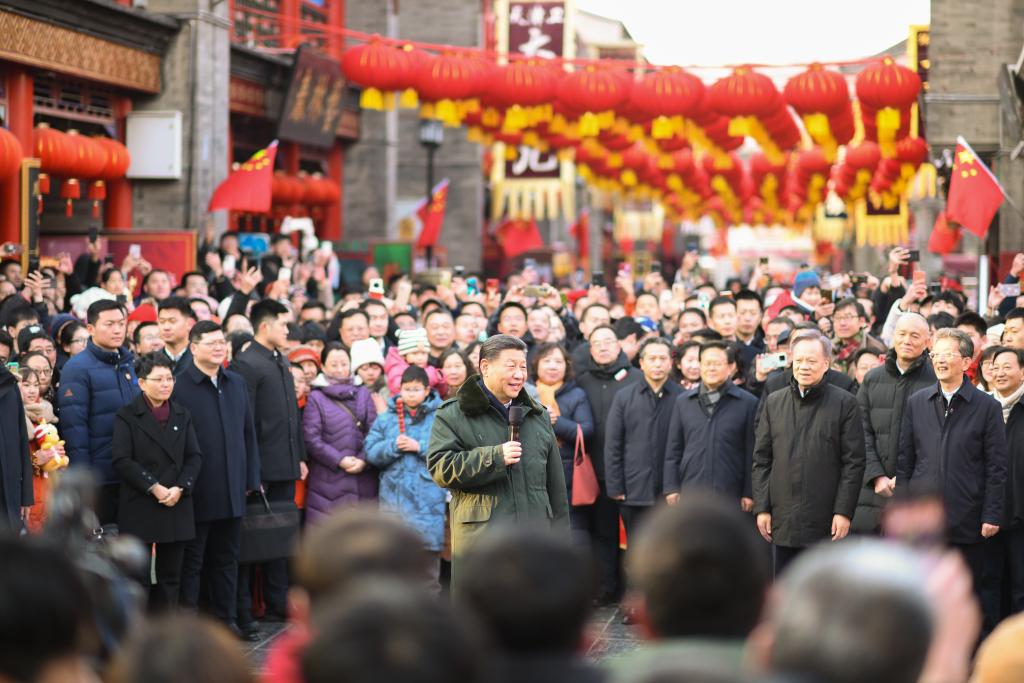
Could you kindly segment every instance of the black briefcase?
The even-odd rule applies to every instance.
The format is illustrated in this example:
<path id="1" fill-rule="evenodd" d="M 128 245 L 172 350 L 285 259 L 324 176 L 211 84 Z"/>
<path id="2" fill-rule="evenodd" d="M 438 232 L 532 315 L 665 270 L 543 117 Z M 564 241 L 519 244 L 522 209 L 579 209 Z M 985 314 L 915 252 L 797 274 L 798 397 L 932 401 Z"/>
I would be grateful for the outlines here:
<path id="1" fill-rule="evenodd" d="M 298 509 L 293 500 L 288 500 L 269 502 L 262 488 L 247 501 L 245 517 L 242 522 L 239 563 L 244 564 L 258 563 L 291 557 L 298 539 L 300 518 Z"/>

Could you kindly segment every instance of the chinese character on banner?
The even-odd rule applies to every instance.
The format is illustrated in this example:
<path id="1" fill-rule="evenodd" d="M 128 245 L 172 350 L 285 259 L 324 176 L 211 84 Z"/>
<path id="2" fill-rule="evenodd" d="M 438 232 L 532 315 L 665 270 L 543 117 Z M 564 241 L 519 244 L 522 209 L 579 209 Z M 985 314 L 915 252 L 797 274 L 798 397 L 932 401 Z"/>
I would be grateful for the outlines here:
<path id="1" fill-rule="evenodd" d="M 563 56 L 565 8 L 564 2 L 518 2 L 514 0 L 509 3 L 508 40 L 508 53 L 550 59 Z M 527 146 L 520 146 L 518 157 L 513 161 L 505 161 L 505 178 L 510 179 L 528 179 L 559 178 L 560 166 L 555 154 L 539 152 Z"/>

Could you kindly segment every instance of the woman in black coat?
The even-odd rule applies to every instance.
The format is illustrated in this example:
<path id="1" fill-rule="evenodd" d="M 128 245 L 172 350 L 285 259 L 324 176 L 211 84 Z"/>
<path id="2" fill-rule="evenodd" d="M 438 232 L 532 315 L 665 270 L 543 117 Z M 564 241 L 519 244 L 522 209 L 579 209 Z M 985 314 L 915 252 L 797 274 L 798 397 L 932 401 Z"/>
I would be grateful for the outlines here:
<path id="1" fill-rule="evenodd" d="M 574 383 L 570 357 L 563 347 L 555 343 L 544 343 L 534 349 L 531 369 L 542 403 L 548 410 L 551 417 L 553 429 L 558 440 L 567 489 L 568 501 L 572 502 L 573 465 L 577 435 L 580 431 L 585 445 L 594 433 L 595 422 L 586 392 Z M 577 511 L 570 506 L 570 524 L 573 529 L 585 529 L 584 519 L 577 519 Z"/>
<path id="2" fill-rule="evenodd" d="M 156 583 L 151 589 L 151 607 L 171 607 L 177 605 L 185 546 L 195 535 L 193 504 L 190 494 L 201 466 L 201 456 L 190 413 L 169 398 L 174 387 L 173 363 L 164 353 L 156 352 L 140 357 L 135 364 L 142 393 L 117 413 L 114 426 L 112 449 L 112 466 L 121 480 L 118 523 L 120 532 L 136 536 L 145 543 L 156 545 L 155 564 Z"/>

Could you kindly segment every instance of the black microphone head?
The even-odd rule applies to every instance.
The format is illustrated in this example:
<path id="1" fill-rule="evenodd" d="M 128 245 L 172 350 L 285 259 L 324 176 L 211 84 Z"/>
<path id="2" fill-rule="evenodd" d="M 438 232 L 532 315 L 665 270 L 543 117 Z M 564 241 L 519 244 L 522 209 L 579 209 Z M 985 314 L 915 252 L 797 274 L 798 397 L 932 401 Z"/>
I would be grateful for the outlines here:
<path id="1" fill-rule="evenodd" d="M 508 424 L 517 426 L 521 425 L 525 417 L 525 409 L 519 405 L 511 405 L 508 410 Z"/>

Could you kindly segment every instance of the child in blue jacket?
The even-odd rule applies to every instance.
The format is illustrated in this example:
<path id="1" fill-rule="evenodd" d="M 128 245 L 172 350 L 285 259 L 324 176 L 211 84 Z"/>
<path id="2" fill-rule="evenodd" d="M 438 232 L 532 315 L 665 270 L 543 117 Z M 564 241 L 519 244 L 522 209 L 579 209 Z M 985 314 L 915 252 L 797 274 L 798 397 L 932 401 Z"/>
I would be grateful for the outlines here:
<path id="1" fill-rule="evenodd" d="M 428 551 L 437 555 L 430 571 L 436 584 L 440 567 L 440 554 L 444 546 L 446 503 L 446 491 L 435 484 L 427 468 L 425 457 L 436 410 L 441 401 L 437 394 L 430 389 L 428 376 L 423 368 L 414 365 L 408 367 L 401 376 L 401 385 L 398 397 L 402 402 L 401 426 L 395 398 L 390 399 L 388 410 L 377 417 L 365 440 L 364 446 L 368 461 L 379 470 L 379 502 L 382 507 L 396 512 L 422 536 Z"/>

